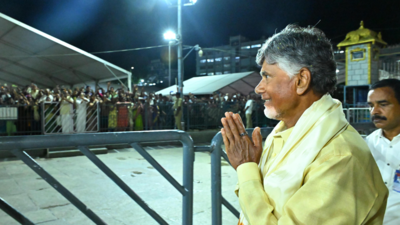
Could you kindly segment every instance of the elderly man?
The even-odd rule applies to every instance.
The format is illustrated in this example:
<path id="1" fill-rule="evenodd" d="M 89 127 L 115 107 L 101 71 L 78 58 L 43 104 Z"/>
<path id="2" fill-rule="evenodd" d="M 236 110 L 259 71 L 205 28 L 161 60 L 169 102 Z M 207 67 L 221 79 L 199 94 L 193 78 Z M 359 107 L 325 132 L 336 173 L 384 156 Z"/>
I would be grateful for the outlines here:
<path id="1" fill-rule="evenodd" d="M 342 111 L 341 103 L 330 96 L 336 85 L 336 66 L 331 45 L 323 32 L 315 28 L 304 28 L 294 25 L 288 25 L 285 29 L 269 38 L 259 51 L 257 57 L 257 63 L 262 66 L 261 73 L 262 78 L 255 90 L 264 100 L 265 114 L 268 118 L 281 120 L 266 140 L 263 150 L 260 128 L 255 128 L 251 140 L 247 135 L 239 115 L 227 112 L 222 120 L 223 127 L 221 131 L 230 162 L 237 172 L 238 182 L 237 193 L 242 211 L 239 223 L 244 225 L 251 224 L 308 224 L 382 224 L 388 192 L 383 182 L 377 166 L 366 144 L 354 128 L 347 122 Z"/>
<path id="2" fill-rule="evenodd" d="M 385 79 L 377 82 L 371 86 L 368 96 L 368 103 L 371 110 L 372 120 L 375 125 L 379 129 L 368 136 L 366 140 L 376 161 L 382 176 L 383 180 L 389 191 L 389 195 L 384 220 L 385 225 L 400 225 L 400 80 L 394 79 Z"/>

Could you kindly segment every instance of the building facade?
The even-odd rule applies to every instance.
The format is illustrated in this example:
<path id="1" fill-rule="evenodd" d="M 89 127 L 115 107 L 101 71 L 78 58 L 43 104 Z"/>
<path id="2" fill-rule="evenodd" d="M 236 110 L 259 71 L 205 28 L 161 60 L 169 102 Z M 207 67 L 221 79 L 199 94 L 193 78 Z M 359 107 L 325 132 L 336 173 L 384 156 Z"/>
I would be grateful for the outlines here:
<path id="1" fill-rule="evenodd" d="M 211 48 L 202 48 L 203 52 L 202 57 L 196 55 L 196 76 L 208 76 L 225 74 L 242 72 L 253 71 L 258 70 L 255 60 L 256 55 L 258 50 L 265 41 L 265 39 L 262 39 L 254 41 L 248 41 L 246 37 L 240 36 L 236 36 L 230 37 L 230 41 L 229 45 L 219 46 Z"/>

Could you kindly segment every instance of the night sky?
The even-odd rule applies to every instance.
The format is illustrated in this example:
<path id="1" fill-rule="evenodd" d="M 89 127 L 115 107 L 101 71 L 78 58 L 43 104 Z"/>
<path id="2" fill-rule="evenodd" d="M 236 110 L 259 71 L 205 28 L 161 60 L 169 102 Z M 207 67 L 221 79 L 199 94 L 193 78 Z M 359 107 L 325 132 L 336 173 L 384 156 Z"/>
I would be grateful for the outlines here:
<path id="1" fill-rule="evenodd" d="M 361 20 L 364 20 L 365 27 L 381 33 L 384 40 L 391 45 L 400 43 L 400 0 L 362 1 L 340 0 L 320 1 L 304 0 L 199 0 L 194 6 L 184 7 L 182 11 L 183 29 L 183 45 L 190 45 L 199 44 L 203 48 L 229 44 L 229 37 L 241 34 L 251 40 L 258 40 L 263 37 L 271 36 L 274 32 L 283 29 L 288 23 L 296 23 L 302 26 L 314 25 L 321 19 L 317 27 L 324 31 L 334 44 L 342 41 L 347 33 L 358 28 Z M 176 30 L 177 16 L 177 9 L 168 7 L 166 0 L 0 0 L 0 12 L 88 52 L 93 52 L 135 48 L 167 44 L 163 38 L 163 34 L 167 29 Z M 150 50 L 146 50 L 107 54 L 98 54 L 97 56 L 125 69 L 129 70 L 131 66 L 135 66 L 134 75 L 145 74 L 146 67 L 152 59 L 159 59 L 167 53 L 167 47 Z M 185 61 L 185 79 L 195 75 L 195 56 L 193 52 Z M 173 5 L 177 0 L 169 0 Z"/>

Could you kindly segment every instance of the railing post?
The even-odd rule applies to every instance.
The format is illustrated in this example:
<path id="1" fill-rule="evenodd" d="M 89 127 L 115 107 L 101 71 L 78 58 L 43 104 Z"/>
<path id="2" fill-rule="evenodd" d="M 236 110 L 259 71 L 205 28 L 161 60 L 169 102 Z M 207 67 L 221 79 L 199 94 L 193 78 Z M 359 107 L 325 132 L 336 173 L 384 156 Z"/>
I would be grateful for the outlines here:
<path id="1" fill-rule="evenodd" d="M 221 184 L 221 154 L 222 136 L 219 131 L 212 140 L 211 147 L 211 182 L 212 214 L 212 225 L 222 225 L 222 207 Z"/>

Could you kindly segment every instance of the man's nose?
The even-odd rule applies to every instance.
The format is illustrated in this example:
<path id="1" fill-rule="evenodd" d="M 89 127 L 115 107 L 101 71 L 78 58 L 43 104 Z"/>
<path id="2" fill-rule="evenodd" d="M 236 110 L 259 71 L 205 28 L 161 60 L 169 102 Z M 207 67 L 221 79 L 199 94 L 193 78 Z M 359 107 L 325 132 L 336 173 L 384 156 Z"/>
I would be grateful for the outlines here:
<path id="1" fill-rule="evenodd" d="M 255 90 L 256 95 L 257 94 L 262 95 L 263 91 L 264 93 L 264 88 L 262 84 L 262 79 L 256 87 Z"/>
<path id="2" fill-rule="evenodd" d="M 376 106 L 373 106 L 370 110 L 371 115 L 376 115 L 379 114 L 377 115 L 381 114 L 380 108 Z"/>

